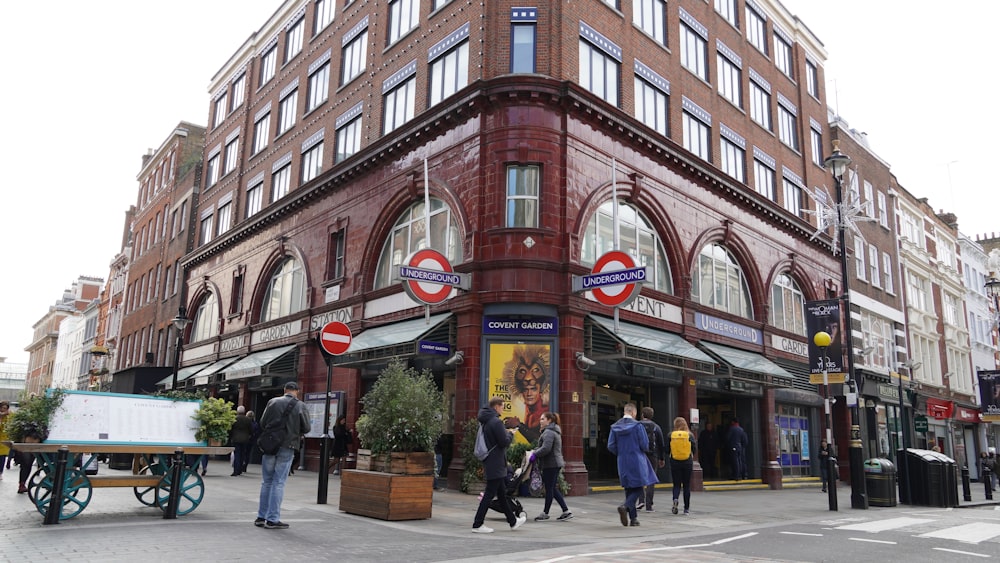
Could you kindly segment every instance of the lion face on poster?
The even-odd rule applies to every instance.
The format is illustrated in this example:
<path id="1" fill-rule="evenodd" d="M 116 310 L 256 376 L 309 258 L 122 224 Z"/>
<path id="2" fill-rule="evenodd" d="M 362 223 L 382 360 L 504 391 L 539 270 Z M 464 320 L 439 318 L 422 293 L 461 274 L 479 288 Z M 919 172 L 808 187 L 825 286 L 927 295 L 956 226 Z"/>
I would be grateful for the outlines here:
<path id="1" fill-rule="evenodd" d="M 507 387 L 515 397 L 519 397 L 524 402 L 525 408 L 525 418 L 523 422 L 527 427 L 534 428 L 540 426 L 540 416 L 548 409 L 550 384 L 549 379 L 549 347 L 544 345 L 518 345 L 514 347 L 511 359 L 503 365 L 503 377 Z"/>

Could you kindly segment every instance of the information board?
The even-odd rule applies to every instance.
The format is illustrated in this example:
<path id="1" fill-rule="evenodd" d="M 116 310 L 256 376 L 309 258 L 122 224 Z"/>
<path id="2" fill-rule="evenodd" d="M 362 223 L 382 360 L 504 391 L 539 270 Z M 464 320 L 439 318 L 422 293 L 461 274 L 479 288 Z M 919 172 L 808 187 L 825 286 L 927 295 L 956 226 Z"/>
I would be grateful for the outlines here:
<path id="1" fill-rule="evenodd" d="M 67 444 L 123 444 L 205 446 L 206 442 L 195 440 L 195 433 L 200 424 L 193 418 L 200 405 L 200 400 L 177 400 L 146 395 L 140 395 L 79 391 L 65 391 L 64 400 L 52 417 L 47 442 Z"/>
<path id="2" fill-rule="evenodd" d="M 305 394 L 304 401 L 311 423 L 311 431 L 304 436 L 310 438 L 319 438 L 323 436 L 323 423 L 325 411 L 324 398 L 325 393 L 320 392 Z M 332 438 L 332 428 L 340 414 L 340 409 L 344 402 L 345 393 L 342 391 L 332 391 L 329 396 L 330 406 L 330 416 L 328 432 Z"/>

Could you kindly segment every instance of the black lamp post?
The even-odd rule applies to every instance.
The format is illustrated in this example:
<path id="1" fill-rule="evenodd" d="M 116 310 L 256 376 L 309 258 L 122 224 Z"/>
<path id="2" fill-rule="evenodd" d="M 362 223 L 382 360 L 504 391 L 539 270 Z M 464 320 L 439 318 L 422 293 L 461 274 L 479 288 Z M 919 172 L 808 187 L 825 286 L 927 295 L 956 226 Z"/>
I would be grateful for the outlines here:
<path id="1" fill-rule="evenodd" d="M 902 476 L 902 482 L 906 482 L 906 489 L 905 504 L 912 504 L 911 497 L 911 487 L 908 470 L 908 463 L 905 456 L 910 444 L 908 437 L 908 431 L 909 423 L 908 418 L 903 416 L 904 408 L 904 389 L 902 375 L 897 373 L 898 387 L 899 397 L 898 401 L 899 411 L 897 415 L 897 420 L 901 430 L 902 436 L 902 451 L 897 460 L 897 464 Z M 922 363 L 918 361 L 909 360 L 902 365 L 907 368 L 910 384 L 912 386 L 914 371 L 920 367 Z M 899 494 L 902 498 L 902 489 Z"/>
<path id="2" fill-rule="evenodd" d="M 824 405 L 826 424 L 825 435 L 828 447 L 831 451 L 835 451 L 832 430 L 833 423 L 831 399 L 829 385 L 829 360 L 827 356 L 827 350 L 832 341 L 831 335 L 823 330 L 814 334 L 813 342 L 821 351 L 823 364 L 822 368 L 824 391 Z M 826 463 L 826 481 L 823 485 L 827 486 L 829 509 L 833 511 L 838 510 L 836 487 L 837 479 L 835 475 L 836 461 L 834 456 L 830 456 L 826 461 L 820 463 Z"/>
<path id="3" fill-rule="evenodd" d="M 171 321 L 177 334 L 173 367 L 171 390 L 176 390 L 178 383 L 178 374 L 181 357 L 181 351 L 184 339 L 184 331 L 191 321 L 186 316 L 186 307 L 180 305 L 177 316 Z"/>
<path id="4" fill-rule="evenodd" d="M 985 287 L 987 294 L 993 298 L 994 304 L 994 320 L 998 325 L 998 329 L 1000 329 L 1000 278 L 998 278 L 995 272 L 991 272 L 985 283 Z"/>
<path id="5" fill-rule="evenodd" d="M 841 283 L 844 318 L 844 338 L 846 342 L 847 358 L 847 375 L 856 395 L 860 390 L 855 377 L 848 266 L 846 242 L 842 178 L 851 162 L 850 158 L 839 151 L 839 141 L 833 140 L 833 154 L 824 160 L 824 167 L 831 171 L 835 185 L 835 194 L 837 209 L 837 233 L 840 250 Z M 868 509 L 868 502 L 864 478 L 863 455 L 857 403 L 851 409 L 851 426 L 849 448 L 849 453 L 851 484 L 851 508 Z"/>

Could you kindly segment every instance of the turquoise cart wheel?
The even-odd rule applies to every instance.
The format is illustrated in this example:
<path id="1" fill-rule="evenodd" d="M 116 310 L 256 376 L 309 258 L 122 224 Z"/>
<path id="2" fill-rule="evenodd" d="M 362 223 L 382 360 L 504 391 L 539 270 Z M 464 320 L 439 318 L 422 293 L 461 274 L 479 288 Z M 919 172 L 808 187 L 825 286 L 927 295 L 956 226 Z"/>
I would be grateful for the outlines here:
<path id="1" fill-rule="evenodd" d="M 178 516 L 186 515 L 195 509 L 200 503 L 204 494 L 204 482 L 197 471 L 184 466 L 181 470 L 179 489 L 180 495 L 177 512 Z M 156 504 L 165 512 L 169 499 L 169 495 L 173 486 L 171 469 L 167 468 L 163 478 L 156 488 Z"/>
<path id="2" fill-rule="evenodd" d="M 89 503 L 92 496 L 92 489 L 90 480 L 84 472 L 76 468 L 66 468 L 64 487 L 62 498 L 57 501 L 60 511 L 59 520 L 65 520 L 74 517 L 84 510 Z M 50 475 L 46 474 L 40 481 L 35 490 L 35 506 L 42 515 L 46 516 L 53 503 L 54 482 Z"/>
<path id="3" fill-rule="evenodd" d="M 156 499 L 157 495 L 157 486 L 145 486 L 143 487 L 133 487 L 135 496 L 143 505 L 152 507 L 157 505 Z M 165 472 L 162 464 L 154 463 L 155 464 L 145 466 L 140 470 L 139 475 L 158 475 L 163 476 Z"/>

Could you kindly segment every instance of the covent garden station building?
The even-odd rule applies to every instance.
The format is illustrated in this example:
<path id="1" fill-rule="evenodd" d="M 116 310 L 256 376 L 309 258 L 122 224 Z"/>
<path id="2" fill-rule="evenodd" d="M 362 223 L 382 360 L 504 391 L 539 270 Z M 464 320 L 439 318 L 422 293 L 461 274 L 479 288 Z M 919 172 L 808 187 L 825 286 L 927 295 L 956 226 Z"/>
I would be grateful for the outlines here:
<path id="1" fill-rule="evenodd" d="M 814 450 L 822 433 L 823 413 L 817 386 L 810 385 L 804 303 L 837 295 L 840 275 L 829 232 L 818 232 L 803 188 L 829 183 L 829 176 L 809 155 L 788 149 L 772 134 L 752 136 L 757 125 L 705 88 L 685 92 L 680 63 L 670 53 L 641 50 L 642 35 L 627 21 L 587 21 L 587 9 L 606 10 L 604 3 L 566 3 L 559 19 L 543 8 L 526 15 L 513 8 L 482 29 L 452 2 L 430 17 L 439 25 L 421 27 L 417 47 L 396 55 L 387 47 L 374 78 L 349 83 L 311 110 L 298 114 L 293 128 L 271 138 L 235 163 L 234 173 L 213 171 L 211 162 L 268 116 L 302 87 L 327 64 L 342 64 L 321 42 L 302 48 L 302 63 L 285 63 L 265 85 L 257 85 L 271 48 L 284 49 L 297 14 L 309 30 L 314 13 L 289 2 L 216 76 L 205 155 L 207 170 L 199 204 L 196 248 L 184 258 L 186 308 L 193 321 L 184 340 L 181 378 L 188 387 L 203 387 L 259 413 L 287 380 L 297 380 L 316 420 L 304 453 L 307 467 L 320 468 L 319 439 L 328 369 L 316 337 L 329 321 L 345 322 L 352 331 L 350 348 L 332 359 L 332 389 L 350 427 L 363 411 L 359 401 L 393 357 L 432 372 L 447 401 L 446 435 L 457 453 L 463 427 L 493 395 L 505 398 L 505 417 L 516 417 L 522 440 L 536 439 L 542 411 L 560 413 L 567 477 L 575 494 L 586 494 L 588 481 L 616 476 L 616 461 L 606 448 L 609 429 L 627 402 L 654 408 L 656 422 L 667 428 L 675 415 L 690 419 L 697 433 L 709 423 L 722 431 L 736 418 L 749 434 L 749 475 L 777 485 L 783 475 L 819 475 Z M 785 206 L 779 189 L 773 199 L 719 168 L 718 160 L 687 136 L 700 122 L 706 146 L 725 138 L 776 170 L 797 202 Z M 542 53 L 581 51 L 620 65 L 622 99 L 580 79 L 577 64 L 544 67 Z M 403 122 L 387 127 L 389 97 L 400 83 L 422 90 L 438 86 L 440 65 L 458 65 L 457 86 L 415 97 L 417 107 Z M 506 58 L 479 50 L 510 46 L 510 27 L 521 22 L 537 31 L 535 72 L 511 74 Z M 651 82 L 671 93 L 667 133 L 660 133 L 632 114 L 633 89 Z M 803 123 L 825 124 L 826 107 L 802 85 L 775 84 Z M 338 48 L 368 32 L 371 17 L 360 4 L 316 37 L 334 34 Z M 643 273 L 614 286 L 583 287 L 630 265 Z M 449 486 L 457 488 L 463 461 L 455 454 L 448 465 Z M 227 100 L 243 76 L 250 81 L 237 110 Z M 713 469 L 727 476 L 730 459 L 720 458 Z M 798 48 L 794 64 L 807 64 Z"/>

